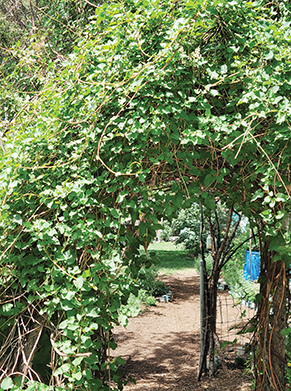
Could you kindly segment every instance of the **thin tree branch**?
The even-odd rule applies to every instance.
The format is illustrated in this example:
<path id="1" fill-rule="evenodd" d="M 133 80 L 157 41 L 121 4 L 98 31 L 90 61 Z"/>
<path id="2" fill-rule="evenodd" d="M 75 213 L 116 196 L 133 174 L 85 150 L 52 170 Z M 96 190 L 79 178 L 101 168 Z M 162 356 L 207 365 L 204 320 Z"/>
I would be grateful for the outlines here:
<path id="1" fill-rule="evenodd" d="M 238 250 L 240 248 L 247 242 L 251 239 L 255 237 L 256 236 L 255 234 L 249 237 L 245 240 L 233 250 L 232 251 L 230 254 L 223 263 L 221 267 L 222 268 L 231 258 Z"/>
<path id="2" fill-rule="evenodd" d="M 96 8 L 100 7 L 98 6 L 100 5 L 96 5 L 87 0 L 84 0 L 86 3 Z"/>
<path id="3" fill-rule="evenodd" d="M 218 261 L 218 263 L 224 248 L 227 240 L 232 220 L 232 214 L 234 209 L 232 205 L 229 211 L 228 219 L 226 228 L 223 240 L 218 251 L 217 255 L 216 256 Z"/>

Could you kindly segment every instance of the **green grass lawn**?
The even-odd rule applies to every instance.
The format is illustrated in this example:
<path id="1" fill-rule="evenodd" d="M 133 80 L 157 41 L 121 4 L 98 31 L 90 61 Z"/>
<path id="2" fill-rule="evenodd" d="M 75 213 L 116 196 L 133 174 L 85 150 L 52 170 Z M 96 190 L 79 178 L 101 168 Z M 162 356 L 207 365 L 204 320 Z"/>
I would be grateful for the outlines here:
<path id="1" fill-rule="evenodd" d="M 174 274 L 180 271 L 185 271 L 190 269 L 194 269 L 194 260 L 185 249 L 183 245 L 176 245 L 170 242 L 161 242 L 159 243 L 151 243 L 148 249 L 148 252 L 154 251 L 159 261 L 157 265 L 157 269 L 159 274 L 165 274 L 167 275 Z"/>

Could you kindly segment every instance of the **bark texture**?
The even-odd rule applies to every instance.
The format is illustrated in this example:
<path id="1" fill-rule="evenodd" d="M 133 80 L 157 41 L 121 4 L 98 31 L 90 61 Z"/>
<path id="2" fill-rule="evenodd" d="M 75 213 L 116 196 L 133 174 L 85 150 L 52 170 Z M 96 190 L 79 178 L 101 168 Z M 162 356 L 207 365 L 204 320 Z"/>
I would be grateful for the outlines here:
<path id="1" fill-rule="evenodd" d="M 285 390 L 285 367 L 286 363 L 285 342 L 286 337 L 280 332 L 287 327 L 287 317 L 288 313 L 287 306 L 287 290 L 285 265 L 283 261 L 279 260 L 272 263 L 272 252 L 263 251 L 261 259 L 263 278 L 265 281 L 261 286 L 261 293 L 262 297 L 259 304 L 258 319 L 258 325 L 256 334 L 255 361 L 256 391 L 281 391 Z"/>

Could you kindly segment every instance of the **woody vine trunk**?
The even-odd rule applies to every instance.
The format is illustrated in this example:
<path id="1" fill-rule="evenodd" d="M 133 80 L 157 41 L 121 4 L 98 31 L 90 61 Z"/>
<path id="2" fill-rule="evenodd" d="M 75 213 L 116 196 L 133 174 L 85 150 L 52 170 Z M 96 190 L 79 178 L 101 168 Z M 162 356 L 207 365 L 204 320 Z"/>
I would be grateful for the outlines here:
<path id="1" fill-rule="evenodd" d="M 266 241 L 261 252 L 261 287 L 260 292 L 261 298 L 258 308 L 258 324 L 255 338 L 256 342 L 255 351 L 255 360 L 254 364 L 255 368 L 256 386 L 256 390 L 263 391 L 280 391 L 285 390 L 285 376 L 286 354 L 285 349 L 286 337 L 280 332 L 287 327 L 287 319 L 288 315 L 287 306 L 287 290 L 285 264 L 282 260 L 273 261 L 273 253 L 268 250 L 269 243 Z"/>

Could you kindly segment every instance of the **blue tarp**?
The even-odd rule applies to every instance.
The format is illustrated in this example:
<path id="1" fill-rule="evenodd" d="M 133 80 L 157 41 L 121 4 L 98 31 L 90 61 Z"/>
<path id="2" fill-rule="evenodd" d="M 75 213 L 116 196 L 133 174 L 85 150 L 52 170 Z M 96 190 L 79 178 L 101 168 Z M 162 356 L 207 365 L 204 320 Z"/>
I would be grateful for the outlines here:
<path id="1" fill-rule="evenodd" d="M 260 272 L 260 252 L 256 251 L 251 251 L 251 257 L 250 255 L 248 249 L 246 252 L 245 263 L 243 273 L 245 280 L 248 280 L 253 281 L 258 279 Z"/>

